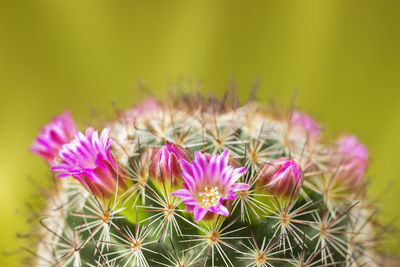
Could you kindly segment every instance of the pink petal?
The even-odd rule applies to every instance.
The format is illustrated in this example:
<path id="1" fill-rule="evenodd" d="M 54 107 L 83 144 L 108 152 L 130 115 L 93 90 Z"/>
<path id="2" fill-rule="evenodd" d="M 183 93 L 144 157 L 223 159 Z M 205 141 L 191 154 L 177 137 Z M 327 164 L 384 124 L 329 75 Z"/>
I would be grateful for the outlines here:
<path id="1" fill-rule="evenodd" d="M 197 151 L 195 151 L 195 160 L 201 167 L 204 171 L 206 170 L 208 165 L 208 161 L 204 155 Z"/>
<path id="2" fill-rule="evenodd" d="M 235 181 L 237 181 L 240 177 L 244 176 L 243 175 L 246 171 L 246 167 L 241 167 L 243 168 L 238 168 L 234 170 L 232 174 L 233 178 L 231 178 Z"/>
<path id="3" fill-rule="evenodd" d="M 198 183 L 199 183 L 203 180 L 204 176 L 204 172 L 200 165 L 196 162 L 195 161 L 192 163 L 193 168 L 193 172 L 195 177 L 194 177 L 197 182 Z"/>
<path id="4" fill-rule="evenodd" d="M 241 191 L 243 190 L 247 190 L 251 187 L 247 184 L 243 183 L 237 183 L 233 185 L 232 184 L 231 190 L 232 188 L 233 192 Z"/>
<path id="5" fill-rule="evenodd" d="M 186 173 L 182 173 L 181 175 L 184 180 L 186 185 L 188 188 L 190 192 L 195 192 L 196 190 L 196 183 L 192 177 Z"/>
<path id="6" fill-rule="evenodd" d="M 227 208 L 220 203 L 216 206 L 211 207 L 210 206 L 209 211 L 225 216 L 229 216 L 229 212 Z"/>
<path id="7" fill-rule="evenodd" d="M 210 162 L 207 168 L 207 175 L 210 184 L 217 184 L 217 182 L 220 178 L 220 174 L 221 174 L 219 158 L 217 157 L 213 157 L 210 161 Z"/>
<path id="8" fill-rule="evenodd" d="M 236 181 L 232 181 L 232 176 L 233 170 L 234 170 L 232 166 L 229 166 L 223 169 L 222 173 L 219 184 L 222 187 L 229 187 L 229 185 L 234 183 Z"/>
<path id="9" fill-rule="evenodd" d="M 183 203 L 185 203 L 187 205 L 195 205 L 199 203 L 193 198 L 191 193 L 188 190 L 184 189 L 180 189 L 175 191 L 170 195 L 175 196 L 181 198 Z"/>
<path id="10" fill-rule="evenodd" d="M 179 162 L 183 173 L 185 173 L 189 175 L 193 178 L 194 178 L 194 176 L 192 166 L 190 163 L 183 159 L 182 158 Z"/>
<path id="11" fill-rule="evenodd" d="M 187 205 L 191 205 L 195 206 L 193 205 L 198 205 L 197 199 L 196 201 L 193 197 L 188 197 L 186 198 L 182 198 L 182 202 Z"/>
<path id="12" fill-rule="evenodd" d="M 198 222 L 199 221 L 206 215 L 207 211 L 207 210 L 201 207 L 197 206 L 194 209 L 194 214 L 195 220 Z"/>
<path id="13" fill-rule="evenodd" d="M 185 210 L 188 212 L 193 212 L 193 211 L 195 207 L 196 206 L 190 205 L 186 205 Z"/>
<path id="14" fill-rule="evenodd" d="M 229 156 L 229 150 L 225 150 L 220 157 L 221 163 L 222 163 L 221 170 L 224 167 L 228 166 Z"/>
<path id="15" fill-rule="evenodd" d="M 225 197 L 221 197 L 222 202 L 224 200 L 234 200 L 236 198 L 237 194 L 233 192 L 235 191 L 231 190 L 227 193 L 227 196 Z"/>
<path id="16" fill-rule="evenodd" d="M 246 168 L 244 167 L 240 168 L 238 168 L 233 170 L 230 176 L 230 178 L 228 182 L 226 184 L 227 187 L 231 187 L 243 174 L 246 170 Z"/>
<path id="17" fill-rule="evenodd" d="M 191 193 L 188 190 L 184 189 L 181 189 L 177 190 L 171 193 L 172 196 L 175 196 L 181 198 L 192 197 Z"/>

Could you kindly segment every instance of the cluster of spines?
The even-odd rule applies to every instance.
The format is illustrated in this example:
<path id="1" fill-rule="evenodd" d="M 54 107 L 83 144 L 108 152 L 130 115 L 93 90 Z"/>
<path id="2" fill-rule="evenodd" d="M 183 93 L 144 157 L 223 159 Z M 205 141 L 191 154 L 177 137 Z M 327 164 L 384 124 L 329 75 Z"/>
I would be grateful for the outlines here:
<path id="1" fill-rule="evenodd" d="M 57 180 L 55 197 L 47 203 L 47 209 L 52 211 L 42 219 L 41 243 L 38 247 L 36 263 L 40 265 L 95 266 L 285 266 L 290 264 L 296 266 L 356 265 L 363 260 L 374 264 L 377 258 L 372 254 L 376 238 L 364 232 L 365 228 L 372 227 L 372 214 L 364 199 L 357 199 L 362 193 L 349 192 L 346 182 L 336 182 L 336 173 L 342 170 L 339 163 L 336 170 L 329 165 L 333 156 L 331 147 L 311 137 L 320 130 L 316 124 L 297 125 L 295 120 L 269 116 L 253 102 L 239 107 L 212 99 L 207 101 L 189 96 L 185 101 L 161 105 L 153 99 L 123 114 L 117 121 L 110 124 L 112 137 L 115 141 L 112 147 L 113 156 L 122 168 L 118 178 L 124 181 L 125 189 L 119 190 L 116 182 L 113 196 L 105 197 L 89 185 L 85 188 L 71 180 Z M 230 215 L 226 217 L 219 215 L 210 220 L 197 222 L 186 212 L 180 199 L 172 195 L 173 189 L 172 175 L 168 176 L 162 170 L 157 180 L 151 173 L 151 164 L 154 152 L 167 143 L 177 144 L 187 151 L 199 151 L 213 155 L 230 151 L 230 165 L 246 166 L 247 171 L 239 181 L 249 185 L 249 189 L 240 191 L 230 205 Z M 272 184 L 259 184 L 267 163 L 272 162 L 280 157 L 293 158 L 303 170 L 304 184 L 295 184 L 285 197 L 280 197 L 278 192 L 267 190 Z"/>

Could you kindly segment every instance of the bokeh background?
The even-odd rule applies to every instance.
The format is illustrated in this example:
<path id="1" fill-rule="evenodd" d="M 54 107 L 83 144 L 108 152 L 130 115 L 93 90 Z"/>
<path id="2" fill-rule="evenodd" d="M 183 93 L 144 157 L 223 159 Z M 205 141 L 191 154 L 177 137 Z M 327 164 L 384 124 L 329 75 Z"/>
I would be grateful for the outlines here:
<path id="1" fill-rule="evenodd" d="M 294 91 L 298 90 L 296 106 L 309 112 L 326 126 L 329 133 L 347 132 L 356 134 L 370 148 L 371 164 L 368 175 L 371 179 L 370 199 L 379 199 L 382 208 L 381 219 L 399 226 L 400 176 L 399 170 L 400 90 L 400 2 L 360 0 L 344 1 L 149 1 L 70 1 L 52 0 L 4 1 L 0 2 L 0 224 L 1 266 L 17 266 L 21 255 L 18 249 L 24 242 L 15 236 L 29 232 L 30 223 L 26 221 L 28 208 L 26 203 L 37 197 L 38 189 L 30 180 L 44 186 L 48 185 L 49 173 L 45 164 L 37 157 L 29 154 L 28 148 L 41 127 L 53 116 L 67 107 L 81 125 L 90 122 L 91 113 L 101 117 L 111 116 L 114 109 L 112 103 L 123 109 L 141 99 L 150 92 L 161 98 L 167 93 L 165 88 L 179 81 L 203 81 L 203 92 L 213 90 L 219 96 L 234 76 L 240 99 L 245 100 L 255 82 L 262 81 L 257 97 L 265 104 L 272 98 L 286 106 L 290 103 Z M 395 252 L 399 249 L 400 234 L 394 232 L 389 248 Z"/>

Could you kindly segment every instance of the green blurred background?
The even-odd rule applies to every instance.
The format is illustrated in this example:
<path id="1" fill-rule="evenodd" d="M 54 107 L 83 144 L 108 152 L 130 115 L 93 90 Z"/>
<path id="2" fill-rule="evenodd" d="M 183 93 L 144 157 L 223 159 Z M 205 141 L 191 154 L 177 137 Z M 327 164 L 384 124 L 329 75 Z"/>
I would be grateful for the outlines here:
<path id="1" fill-rule="evenodd" d="M 337 133 L 343 130 L 357 135 L 370 149 L 372 163 L 368 173 L 371 178 L 370 197 L 380 199 L 382 206 L 382 218 L 385 222 L 392 221 L 399 226 L 400 175 L 399 171 L 400 89 L 400 1 L 395 1 L 206 1 L 89 1 L 33 0 L 29 1 L 0 1 L 0 123 L 0 208 L 1 249 L 12 256 L 0 256 L 0 266 L 16 266 L 21 255 L 16 251 L 24 242 L 16 238 L 16 232 L 25 233 L 29 230 L 26 203 L 37 195 L 37 188 L 26 178 L 30 176 L 41 185 L 48 185 L 49 175 L 47 167 L 39 158 L 28 153 L 29 146 L 42 125 L 65 108 L 69 108 L 78 122 L 84 125 L 95 109 L 103 118 L 113 113 L 112 100 L 123 109 L 147 94 L 137 85 L 140 80 L 158 97 L 165 95 L 167 86 L 181 80 L 203 81 L 204 91 L 213 90 L 220 95 L 234 75 L 241 100 L 245 99 L 257 78 L 263 80 L 257 97 L 265 103 L 272 97 L 285 105 L 289 103 L 294 91 L 298 89 L 296 105 L 309 112 L 324 124 L 330 133 Z M 399 234 L 395 234 L 390 246 L 393 251 L 399 249 Z"/>

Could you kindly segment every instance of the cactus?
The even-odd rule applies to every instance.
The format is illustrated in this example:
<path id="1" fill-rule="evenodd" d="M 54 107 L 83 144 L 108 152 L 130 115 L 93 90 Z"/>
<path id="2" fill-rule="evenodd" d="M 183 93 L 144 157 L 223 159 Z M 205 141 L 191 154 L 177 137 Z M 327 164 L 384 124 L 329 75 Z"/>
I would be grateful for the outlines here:
<path id="1" fill-rule="evenodd" d="M 323 128 L 308 115 L 298 111 L 287 112 L 262 106 L 252 100 L 240 106 L 234 98 L 225 97 L 221 100 L 211 97 L 206 98 L 196 95 L 186 95 L 182 97 L 172 97 L 163 103 L 151 98 L 124 112 L 119 112 L 116 119 L 105 124 L 99 132 L 89 127 L 85 133 L 78 132 L 69 112 L 65 112 L 45 127 L 32 146 L 32 151 L 45 159 L 56 177 L 53 189 L 49 192 L 37 232 L 38 242 L 32 263 L 37 266 L 342 266 L 380 265 L 382 258 L 377 248 L 380 233 L 374 218 L 375 208 L 365 197 L 366 184 L 365 173 L 368 162 L 368 151 L 354 136 L 342 135 L 336 142 L 328 142 L 323 135 Z"/>

